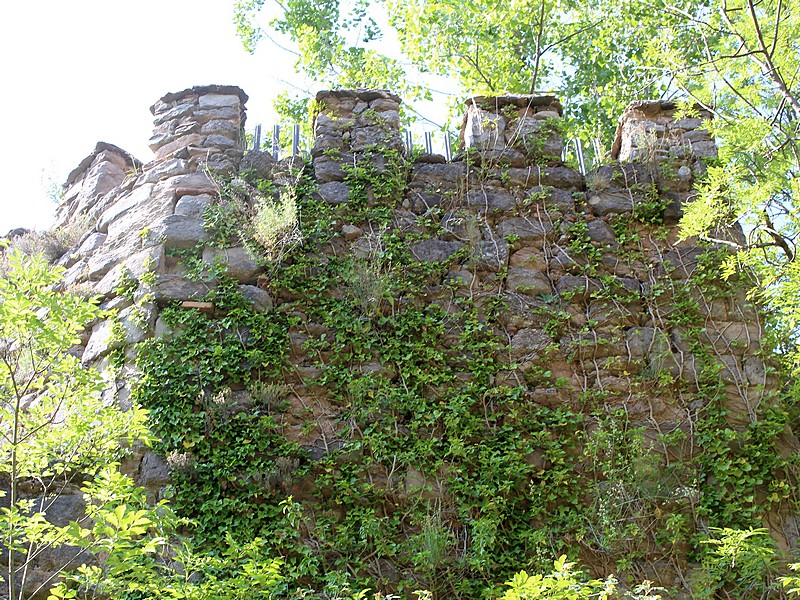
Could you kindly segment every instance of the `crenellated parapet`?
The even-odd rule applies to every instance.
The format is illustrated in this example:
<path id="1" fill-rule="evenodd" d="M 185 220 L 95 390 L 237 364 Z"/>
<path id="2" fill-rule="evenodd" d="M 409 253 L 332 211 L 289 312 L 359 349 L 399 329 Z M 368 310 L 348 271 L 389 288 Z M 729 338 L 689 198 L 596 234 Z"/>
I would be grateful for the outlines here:
<path id="1" fill-rule="evenodd" d="M 155 127 L 149 144 L 155 155 L 154 164 L 158 165 L 160 173 L 171 170 L 182 170 L 193 172 L 201 168 L 208 168 L 214 172 L 232 174 L 243 155 L 240 142 L 246 118 L 245 105 L 248 97 L 239 87 L 211 85 L 194 87 L 175 93 L 167 94 L 151 107 Z"/>
<path id="2" fill-rule="evenodd" d="M 482 161 L 493 161 L 515 167 L 523 167 L 534 164 L 554 163 L 560 161 L 564 145 L 558 124 L 563 112 L 560 102 L 553 96 L 508 95 L 493 97 L 476 96 L 465 100 L 466 110 L 461 129 L 460 138 L 465 150 L 475 152 Z"/>
<path id="3" fill-rule="evenodd" d="M 245 153 L 240 147 L 240 137 L 245 118 L 246 95 L 239 87 L 214 85 L 196 87 L 166 95 L 150 108 L 154 116 L 154 133 L 150 141 L 155 159 L 144 164 L 114 146 L 104 145 L 87 158 L 69 178 L 67 195 L 58 219 L 85 219 L 91 228 L 75 250 L 61 260 L 68 269 L 66 286 L 88 282 L 104 293 L 110 293 L 126 276 L 141 277 L 146 271 L 160 272 L 165 269 L 165 253 L 192 246 L 206 236 L 203 226 L 203 211 L 218 194 L 218 186 L 213 179 L 212 174 L 233 175 Z"/>
<path id="4" fill-rule="evenodd" d="M 376 151 L 379 147 L 384 154 L 388 151 L 403 155 L 404 149 L 400 133 L 400 98 L 393 93 L 383 90 L 335 90 L 319 92 L 316 96 L 319 110 L 314 122 L 315 141 L 311 152 L 314 172 L 319 185 L 319 195 L 330 204 L 341 204 L 347 201 L 350 191 L 344 182 L 346 169 L 367 160 L 372 162 L 377 161 L 377 167 L 381 168 L 385 157 Z"/>
<path id="5" fill-rule="evenodd" d="M 717 156 L 717 150 L 713 140 L 703 124 L 712 118 L 710 111 L 696 106 L 691 112 L 691 116 L 680 115 L 678 103 L 669 101 L 638 101 L 631 104 L 622 115 L 611 150 L 611 158 L 624 162 L 640 160 L 665 160 L 671 158 L 688 158 L 693 160 Z"/>

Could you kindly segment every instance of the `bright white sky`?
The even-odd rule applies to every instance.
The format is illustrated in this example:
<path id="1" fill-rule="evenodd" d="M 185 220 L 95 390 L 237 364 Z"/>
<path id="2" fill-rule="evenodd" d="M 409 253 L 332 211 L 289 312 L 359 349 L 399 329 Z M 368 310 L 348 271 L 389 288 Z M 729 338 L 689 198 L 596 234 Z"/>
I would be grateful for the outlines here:
<path id="1" fill-rule="evenodd" d="M 0 146 L 0 171 L 3 187 L 0 197 L 0 236 L 13 227 L 47 228 L 55 206 L 45 192 L 52 183 L 62 184 L 69 172 L 101 141 L 116 144 L 147 163 L 153 156 L 146 143 L 153 129 L 149 107 L 164 94 L 203 84 L 232 84 L 241 86 L 251 98 L 247 106 L 251 124 L 260 119 L 271 120 L 272 97 L 285 85 L 276 81 L 291 74 L 293 58 L 265 46 L 253 57 L 243 51 L 232 23 L 232 0 L 137 0 L 129 3 L 116 0 L 40 0 L 36 2 L 7 2 L 0 13 L 0 111 L 5 141 Z"/>
<path id="2" fill-rule="evenodd" d="M 217 84 L 239 85 L 248 95 L 248 129 L 260 122 L 268 126 L 274 117 L 271 108 L 275 94 L 287 87 L 285 80 L 298 80 L 293 74 L 294 57 L 264 40 L 252 57 L 243 50 L 232 23 L 232 0 L 43 0 L 6 2 L 0 13 L 0 113 L 3 118 L 4 142 L 0 143 L 0 237 L 13 227 L 48 228 L 56 205 L 47 196 L 48 187 L 64 182 L 68 173 L 103 140 L 121 147 L 146 163 L 153 157 L 147 145 L 153 127 L 149 107 L 163 95 L 196 85 Z"/>

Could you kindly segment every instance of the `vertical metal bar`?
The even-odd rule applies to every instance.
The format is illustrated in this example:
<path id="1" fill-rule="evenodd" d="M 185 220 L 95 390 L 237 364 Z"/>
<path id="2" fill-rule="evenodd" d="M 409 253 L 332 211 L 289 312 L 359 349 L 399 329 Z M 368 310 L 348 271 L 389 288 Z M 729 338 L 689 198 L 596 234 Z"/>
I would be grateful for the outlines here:
<path id="1" fill-rule="evenodd" d="M 300 124 L 293 124 L 292 151 L 292 156 L 299 156 L 300 136 Z"/>
<path id="2" fill-rule="evenodd" d="M 445 132 L 445 145 L 444 149 L 445 153 L 445 158 L 449 163 L 452 159 L 452 148 L 451 137 L 449 132 Z"/>
<path id="3" fill-rule="evenodd" d="M 574 138 L 574 143 L 580 171 L 582 175 L 586 176 L 587 172 L 581 138 Z"/>
<path id="4" fill-rule="evenodd" d="M 425 149 L 427 154 L 431 154 L 433 153 L 432 142 L 432 136 L 431 132 L 426 132 L 424 133 L 425 145 Z"/>
<path id="5" fill-rule="evenodd" d="M 410 131 L 411 130 L 406 130 L 405 133 L 405 143 L 407 151 L 410 155 L 413 149 L 413 144 L 412 135 Z"/>
<path id="6" fill-rule="evenodd" d="M 274 160 L 278 160 L 279 152 L 279 144 L 280 126 L 276 124 L 273 128 L 272 147 L 272 152 Z"/>
<path id="7" fill-rule="evenodd" d="M 254 146 L 253 150 L 259 151 L 261 146 L 261 124 L 257 124 L 255 129 L 254 140 Z"/>
<path id="8" fill-rule="evenodd" d="M 593 161 L 594 165 L 599 165 L 600 159 L 604 153 L 604 149 L 601 143 L 599 138 L 596 137 L 592 139 L 592 143 L 594 154 Z"/>

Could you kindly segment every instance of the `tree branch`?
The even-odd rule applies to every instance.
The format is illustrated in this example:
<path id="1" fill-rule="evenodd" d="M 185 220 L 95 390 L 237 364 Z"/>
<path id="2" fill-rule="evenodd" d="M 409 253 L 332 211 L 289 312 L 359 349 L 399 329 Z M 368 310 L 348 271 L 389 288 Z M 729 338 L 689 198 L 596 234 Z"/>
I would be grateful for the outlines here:
<path id="1" fill-rule="evenodd" d="M 534 94 L 539 72 L 540 63 L 542 55 L 541 46 L 541 41 L 544 25 L 545 6 L 546 0 L 542 0 L 539 15 L 538 29 L 536 34 L 535 49 L 535 60 L 534 69 L 529 94 Z"/>
<path id="2" fill-rule="evenodd" d="M 747 4 L 751 22 L 754 29 L 759 47 L 748 55 L 761 69 L 764 75 L 770 78 L 773 82 L 781 95 L 790 105 L 799 116 L 800 114 L 800 104 L 787 87 L 780 74 L 779 70 L 773 62 L 769 51 L 768 51 L 762 34 L 760 25 L 755 11 L 755 7 L 752 0 L 747 0 Z M 721 12 L 724 19 L 730 30 L 730 34 L 735 36 L 742 40 L 746 48 L 749 50 L 749 46 L 746 39 L 738 32 L 728 13 L 727 3 L 725 3 Z M 764 55 L 764 61 L 757 58 L 758 54 Z"/>
<path id="3" fill-rule="evenodd" d="M 768 213 L 765 209 L 763 212 L 764 222 L 766 226 L 765 231 L 774 241 L 777 246 L 781 248 L 787 257 L 789 263 L 795 259 L 795 254 L 788 244 L 785 237 L 776 230 Z"/>

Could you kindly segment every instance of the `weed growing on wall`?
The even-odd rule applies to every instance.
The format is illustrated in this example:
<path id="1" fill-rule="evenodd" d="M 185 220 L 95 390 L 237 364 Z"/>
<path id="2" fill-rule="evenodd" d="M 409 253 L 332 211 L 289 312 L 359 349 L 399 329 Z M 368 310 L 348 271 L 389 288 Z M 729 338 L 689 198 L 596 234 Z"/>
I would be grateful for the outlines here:
<path id="1" fill-rule="evenodd" d="M 291 192 L 284 192 L 277 201 L 267 200 L 260 201 L 255 207 L 252 228 L 252 239 L 260 245 L 269 260 L 281 260 L 301 241 L 296 201 Z"/>

